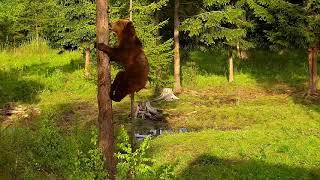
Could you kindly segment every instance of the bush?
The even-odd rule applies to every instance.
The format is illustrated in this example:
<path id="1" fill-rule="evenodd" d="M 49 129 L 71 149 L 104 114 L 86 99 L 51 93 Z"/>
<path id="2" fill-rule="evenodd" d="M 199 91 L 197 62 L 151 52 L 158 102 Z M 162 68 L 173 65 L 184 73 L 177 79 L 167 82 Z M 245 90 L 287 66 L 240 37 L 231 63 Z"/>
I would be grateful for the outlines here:
<path id="1" fill-rule="evenodd" d="M 167 165 L 169 166 L 162 166 L 158 168 L 153 165 L 154 160 L 147 156 L 147 150 L 149 149 L 150 145 L 151 138 L 149 137 L 146 138 L 141 142 L 136 150 L 134 150 L 129 142 L 129 137 L 126 131 L 122 128 L 121 128 L 117 137 L 117 148 L 118 152 L 115 154 L 118 159 L 117 172 L 117 179 L 125 179 L 129 177 L 134 177 L 137 179 L 175 179 L 173 171 L 174 170 L 173 166 Z"/>

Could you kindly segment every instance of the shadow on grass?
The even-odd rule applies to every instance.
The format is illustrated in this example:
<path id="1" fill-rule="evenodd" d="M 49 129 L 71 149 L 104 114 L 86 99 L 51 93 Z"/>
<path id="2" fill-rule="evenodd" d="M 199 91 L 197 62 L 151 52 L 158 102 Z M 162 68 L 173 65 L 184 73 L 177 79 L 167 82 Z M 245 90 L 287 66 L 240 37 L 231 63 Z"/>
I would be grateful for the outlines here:
<path id="1" fill-rule="evenodd" d="M 308 79 L 308 75 L 307 52 L 299 50 L 294 52 L 292 51 L 279 54 L 277 52 L 263 51 L 256 51 L 249 53 L 249 59 L 243 60 L 235 59 L 234 63 L 235 73 L 235 83 L 241 85 L 247 86 L 253 81 L 243 82 L 236 77 L 240 74 L 249 76 L 247 78 L 254 80 L 258 86 L 263 88 L 266 92 L 276 94 L 284 94 L 288 95 L 293 99 L 295 103 L 304 105 L 309 108 L 316 109 L 316 111 L 320 112 L 318 108 L 313 107 L 320 104 L 320 97 L 309 100 L 304 98 L 303 96 L 306 91 Z M 222 51 L 206 52 L 197 52 L 199 51 L 190 52 L 188 56 L 188 62 L 184 62 L 182 65 L 182 69 L 189 66 L 194 66 L 196 70 L 197 75 L 219 76 L 223 76 L 227 79 L 227 55 L 225 51 L 221 50 Z M 185 75 L 189 76 L 189 71 Z M 185 74 L 183 70 L 181 74 Z M 193 64 L 189 65 L 191 61 Z"/>
<path id="2" fill-rule="evenodd" d="M 40 92 L 44 89 L 44 85 L 38 82 L 31 80 L 26 80 L 21 78 L 20 76 L 13 72 L 0 71 L 0 107 L 7 103 L 12 102 L 17 102 L 32 103 L 37 102 L 39 101 L 38 96 Z"/>
<path id="3" fill-rule="evenodd" d="M 286 165 L 276 164 L 270 164 L 262 161 L 250 160 L 237 160 L 223 159 L 207 154 L 201 155 L 195 160 L 189 164 L 188 168 L 183 171 L 179 176 L 183 179 L 320 179 L 320 169 L 307 169 L 296 167 L 291 167 Z"/>
<path id="4" fill-rule="evenodd" d="M 98 107 L 96 103 L 97 102 L 80 101 L 65 103 L 58 104 L 50 108 L 50 113 L 51 113 L 50 117 L 54 118 L 54 120 L 61 131 L 66 134 L 70 134 L 74 129 L 74 128 L 78 128 L 80 130 L 84 130 L 90 127 L 98 127 L 97 121 L 98 119 Z M 121 127 L 123 125 L 127 130 L 131 131 L 132 126 L 130 116 L 129 118 L 130 111 L 130 107 L 124 106 L 118 106 L 113 108 L 113 120 L 115 128 Z M 166 116 L 164 116 L 164 121 L 155 121 L 136 119 L 134 123 L 134 127 L 136 132 L 148 131 L 154 129 L 166 128 L 166 119 L 165 121 Z"/>
<path id="5" fill-rule="evenodd" d="M 301 51 L 293 52 L 291 53 L 287 52 L 281 55 L 277 54 L 276 52 L 262 51 L 256 51 L 249 54 L 249 59 L 244 60 L 240 60 L 236 58 L 234 61 L 235 75 L 242 74 L 247 74 L 251 77 L 255 79 L 259 83 L 268 87 L 273 84 L 281 83 L 285 83 L 295 87 L 303 85 L 308 79 L 307 53 Z M 188 66 L 188 62 L 193 62 L 199 72 L 197 73 L 200 75 L 211 75 L 224 76 L 227 78 L 228 70 L 227 57 L 227 53 L 223 50 L 219 51 L 205 52 L 194 51 L 189 53 L 188 57 L 188 61 L 185 61 L 181 64 L 184 66 Z"/>
<path id="6" fill-rule="evenodd" d="M 10 102 L 36 103 L 39 102 L 38 94 L 45 88 L 45 84 L 40 83 L 39 81 L 33 80 L 29 80 L 28 76 L 34 75 L 48 77 L 54 76 L 53 75 L 58 72 L 67 73 L 71 73 L 83 67 L 83 63 L 82 59 L 77 59 L 75 60 L 71 60 L 70 63 L 60 66 L 52 66 L 48 63 L 35 64 L 27 66 L 24 66 L 20 68 L 12 68 L 8 70 L 0 70 L 0 106 Z"/>
<path id="7" fill-rule="evenodd" d="M 83 69 L 84 65 L 84 63 L 83 59 L 79 58 L 80 59 L 72 59 L 70 62 L 70 63 L 59 66 L 50 66 L 50 63 L 48 62 L 39 64 L 27 65 L 19 69 L 15 69 L 11 71 L 17 71 L 21 73 L 21 70 L 24 74 L 29 75 L 46 75 L 44 76 L 48 77 L 52 76 L 55 73 L 59 71 L 63 73 L 71 73 L 77 70 L 82 69 Z"/>

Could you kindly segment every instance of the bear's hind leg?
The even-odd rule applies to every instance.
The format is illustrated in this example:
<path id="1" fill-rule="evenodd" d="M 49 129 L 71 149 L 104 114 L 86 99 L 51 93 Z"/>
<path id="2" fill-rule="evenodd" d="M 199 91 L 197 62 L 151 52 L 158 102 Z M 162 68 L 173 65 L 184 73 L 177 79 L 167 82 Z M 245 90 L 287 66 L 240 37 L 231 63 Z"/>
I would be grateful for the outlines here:
<path id="1" fill-rule="evenodd" d="M 126 77 L 126 75 L 124 71 L 122 71 L 117 74 L 117 75 L 111 86 L 110 96 L 113 101 L 120 102 L 128 93 L 128 81 Z"/>

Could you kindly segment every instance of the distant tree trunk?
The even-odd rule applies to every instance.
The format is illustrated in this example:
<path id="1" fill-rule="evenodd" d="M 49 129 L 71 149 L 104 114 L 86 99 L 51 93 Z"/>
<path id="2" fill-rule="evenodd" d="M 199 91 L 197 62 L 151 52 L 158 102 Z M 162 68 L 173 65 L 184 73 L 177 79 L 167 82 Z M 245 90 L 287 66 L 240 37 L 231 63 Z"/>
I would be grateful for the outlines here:
<path id="1" fill-rule="evenodd" d="M 88 78 L 90 75 L 90 49 L 88 46 L 85 50 L 85 76 Z"/>
<path id="2" fill-rule="evenodd" d="M 133 19 L 133 8 L 132 10 L 133 6 L 133 0 L 130 0 L 129 11 L 130 14 L 129 19 L 131 22 Z"/>
<path id="3" fill-rule="evenodd" d="M 241 60 L 241 54 L 240 43 L 238 41 L 237 45 L 236 49 L 237 47 L 237 55 Z"/>
<path id="4" fill-rule="evenodd" d="M 13 46 L 14 54 L 16 51 L 16 39 L 14 35 L 13 37 Z"/>
<path id="5" fill-rule="evenodd" d="M 179 32 L 179 28 L 178 30 L 180 23 L 179 16 L 179 12 L 180 0 L 175 0 L 174 19 L 174 43 L 175 47 L 174 48 L 174 76 L 175 80 L 174 89 L 175 92 L 179 93 L 181 92 L 181 88 L 180 71 L 180 51 Z"/>
<path id="6" fill-rule="evenodd" d="M 134 128 L 133 129 L 133 125 L 134 121 L 133 123 L 135 117 L 134 98 L 134 93 L 135 92 L 131 93 L 130 97 L 131 103 L 131 114 L 130 114 L 132 122 L 132 132 Z M 130 14 L 129 19 L 131 21 L 133 21 L 133 14 L 132 10 L 133 6 L 133 0 L 130 0 L 129 11 Z M 132 137 L 132 145 L 134 145 L 134 137 Z M 134 131 L 133 134 L 134 136 Z"/>
<path id="7" fill-rule="evenodd" d="M 38 47 L 39 45 L 39 32 L 38 25 L 36 25 L 36 41 Z"/>
<path id="8" fill-rule="evenodd" d="M 234 80 L 234 66 L 232 53 L 231 49 L 228 54 L 229 54 L 228 57 L 229 55 L 228 59 L 229 69 L 229 80 L 228 78 L 229 82 L 233 82 Z"/>
<path id="9" fill-rule="evenodd" d="M 98 69 L 98 95 L 97 95 L 99 111 L 98 119 L 99 129 L 99 145 L 105 157 L 105 165 L 108 171 L 108 179 L 114 180 L 116 173 L 116 163 L 114 155 L 114 135 L 113 122 L 112 105 L 112 101 L 109 95 L 110 91 L 111 83 L 111 70 L 109 61 L 109 57 L 101 51 L 97 51 Z M 96 21 L 97 43 L 103 43 L 108 44 L 109 35 L 108 28 L 108 14 L 107 16 L 108 8 L 108 0 L 96 0 Z"/>
<path id="10" fill-rule="evenodd" d="M 317 78 L 318 80 L 317 73 L 317 53 L 318 49 L 315 47 L 311 47 L 313 48 L 309 48 L 308 53 L 309 72 L 309 82 L 308 95 L 312 95 L 317 93 Z"/>

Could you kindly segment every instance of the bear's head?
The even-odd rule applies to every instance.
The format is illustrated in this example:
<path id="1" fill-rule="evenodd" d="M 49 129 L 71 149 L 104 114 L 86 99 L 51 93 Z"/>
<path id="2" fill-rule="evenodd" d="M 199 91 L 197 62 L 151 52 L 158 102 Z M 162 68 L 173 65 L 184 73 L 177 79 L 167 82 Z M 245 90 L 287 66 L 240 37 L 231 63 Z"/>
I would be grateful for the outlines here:
<path id="1" fill-rule="evenodd" d="M 130 21 L 125 19 L 121 19 L 119 20 L 118 20 L 109 25 L 109 29 L 115 33 L 116 33 L 117 37 L 121 39 L 124 37 L 131 37 L 135 36 L 135 30 L 132 21 Z"/>

